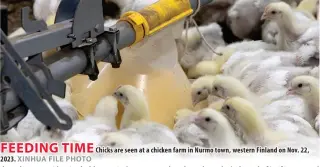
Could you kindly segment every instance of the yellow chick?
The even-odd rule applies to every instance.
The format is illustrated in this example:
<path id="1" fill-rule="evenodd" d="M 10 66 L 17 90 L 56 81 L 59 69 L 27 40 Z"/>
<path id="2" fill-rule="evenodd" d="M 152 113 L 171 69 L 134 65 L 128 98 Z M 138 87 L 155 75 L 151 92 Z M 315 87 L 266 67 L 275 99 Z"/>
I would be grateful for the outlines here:
<path id="1" fill-rule="evenodd" d="M 291 86 L 290 87 L 287 94 L 295 94 L 301 96 L 309 105 L 313 112 L 313 116 L 315 117 L 319 112 L 319 81 L 317 78 L 310 76 L 298 76 L 294 78 L 293 78 L 290 83 Z"/>
<path id="2" fill-rule="evenodd" d="M 209 104 L 208 108 L 210 108 L 214 109 L 218 111 L 220 111 L 225 101 L 224 99 L 220 99 L 216 101 L 211 103 L 212 104 Z"/>
<path id="3" fill-rule="evenodd" d="M 133 122 L 145 121 L 149 121 L 150 120 L 149 107 L 147 103 L 147 101 L 142 91 L 141 91 L 133 86 L 129 85 L 125 85 L 117 88 L 117 89 L 113 94 L 114 97 L 122 103 L 125 109 L 122 118 L 120 126 L 120 129 L 126 128 L 130 126 Z"/>
<path id="4" fill-rule="evenodd" d="M 191 94 L 193 106 L 195 106 L 202 101 L 207 100 L 208 96 L 211 94 L 212 84 L 216 77 L 217 76 L 211 76 L 207 75 L 209 76 L 203 76 L 195 80 L 191 85 Z M 208 102 L 207 103 L 208 105 Z"/>
<path id="5" fill-rule="evenodd" d="M 236 78 L 229 76 L 228 76 L 221 75 L 216 77 L 212 84 L 212 89 L 211 91 L 212 95 L 218 96 L 219 97 L 223 99 L 225 99 L 229 97 L 239 96 L 240 97 L 245 98 L 250 100 L 256 98 L 256 97 L 241 81 Z"/>
<path id="6" fill-rule="evenodd" d="M 202 76 L 209 75 L 216 75 L 220 73 L 221 73 L 221 68 L 225 62 L 229 61 L 228 60 L 232 55 L 235 51 L 235 49 L 227 47 L 219 47 L 216 49 L 218 53 L 223 53 L 221 54 L 223 55 L 214 57 L 213 60 L 208 60 L 202 61 L 197 64 L 189 69 L 187 72 L 188 79 L 189 78 L 198 78 Z"/>
<path id="7" fill-rule="evenodd" d="M 318 6 L 317 4 L 319 0 L 302 0 L 299 5 L 298 5 L 296 9 L 299 11 L 303 11 L 310 19 L 316 20 L 316 18 L 315 18 Z"/>
<path id="8" fill-rule="evenodd" d="M 214 61 L 201 61 L 194 66 L 189 69 L 188 70 L 187 74 L 188 78 L 193 78 L 191 79 L 202 77 L 200 76 L 209 75 L 215 75 L 220 73 L 220 68 L 219 64 L 218 64 Z"/>
<path id="9" fill-rule="evenodd" d="M 232 127 L 229 122 L 223 114 L 212 109 L 206 108 L 201 110 L 200 110 L 194 119 L 194 123 L 204 132 L 207 134 L 210 143 L 210 147 L 235 147 L 240 146 L 241 142 L 239 138 L 236 135 Z"/>
<path id="10" fill-rule="evenodd" d="M 179 109 L 176 113 L 174 121 L 175 119 L 175 124 L 176 122 L 176 121 L 184 117 L 186 117 L 192 114 L 194 112 L 192 110 L 185 108 L 183 109 Z"/>
<path id="11" fill-rule="evenodd" d="M 263 145 L 274 144 L 282 140 L 286 139 L 285 135 L 280 133 L 275 132 L 268 128 L 266 123 L 262 117 L 257 111 L 253 104 L 247 100 L 243 98 L 237 97 L 233 97 L 226 100 L 221 110 L 228 118 L 231 123 L 236 124 L 233 126 L 239 126 L 240 130 L 246 136 L 249 143 L 253 143 L 259 145 Z"/>
<path id="12" fill-rule="evenodd" d="M 124 111 L 119 129 L 123 130 L 134 129 L 137 133 L 137 134 L 141 136 L 143 140 L 143 143 L 148 144 L 152 143 L 175 144 L 180 143 L 175 135 L 167 126 L 154 122 L 150 121 L 150 113 L 148 104 L 146 99 L 142 91 L 135 87 L 130 85 L 123 85 L 118 88 L 112 95 L 121 102 L 124 107 Z M 124 131 L 119 131 L 120 134 Z"/>
<path id="13" fill-rule="evenodd" d="M 219 53 L 222 53 L 222 56 L 217 56 L 213 58 L 213 59 L 217 65 L 220 71 L 221 74 L 223 72 L 221 68 L 222 68 L 223 64 L 227 62 L 230 57 L 236 52 L 236 49 L 235 48 L 227 47 L 219 47 L 215 50 Z"/>

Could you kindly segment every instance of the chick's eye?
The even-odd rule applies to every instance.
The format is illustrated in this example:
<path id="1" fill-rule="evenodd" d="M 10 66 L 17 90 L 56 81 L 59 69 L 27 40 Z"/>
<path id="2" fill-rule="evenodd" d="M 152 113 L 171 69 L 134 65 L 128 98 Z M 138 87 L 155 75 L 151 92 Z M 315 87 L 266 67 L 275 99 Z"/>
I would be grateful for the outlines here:
<path id="1" fill-rule="evenodd" d="M 206 122 L 210 122 L 211 120 L 211 118 L 210 117 L 206 117 L 205 120 Z"/>
<path id="2" fill-rule="evenodd" d="M 271 11 L 271 14 L 276 14 L 276 11 Z"/>
<path id="3" fill-rule="evenodd" d="M 199 91 L 198 90 L 197 95 L 201 95 L 201 91 Z"/>
<path id="4" fill-rule="evenodd" d="M 230 108 L 227 104 L 226 109 L 229 110 L 230 110 Z"/>
<path id="5" fill-rule="evenodd" d="M 121 93 L 118 94 L 122 97 L 123 97 L 123 94 Z"/>
<path id="6" fill-rule="evenodd" d="M 217 91 L 218 91 L 218 89 L 215 85 L 214 89 Z"/>
<path id="7" fill-rule="evenodd" d="M 301 88 L 303 86 L 300 82 L 300 84 L 298 84 L 298 87 Z"/>

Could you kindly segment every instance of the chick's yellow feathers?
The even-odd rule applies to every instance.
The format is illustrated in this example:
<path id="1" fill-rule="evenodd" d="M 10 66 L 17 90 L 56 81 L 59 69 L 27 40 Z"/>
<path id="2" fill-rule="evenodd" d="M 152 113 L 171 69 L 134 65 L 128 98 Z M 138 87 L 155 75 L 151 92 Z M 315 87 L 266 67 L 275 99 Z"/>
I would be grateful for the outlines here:
<path id="1" fill-rule="evenodd" d="M 220 71 L 220 67 L 216 62 L 212 61 L 202 61 L 197 64 L 189 69 L 187 73 L 188 78 L 196 78 L 207 75 L 215 75 L 219 73 Z"/>
<path id="2" fill-rule="evenodd" d="M 54 24 L 55 20 L 55 15 L 53 14 L 54 15 L 50 15 L 46 21 L 46 24 L 49 26 Z"/>
<path id="3" fill-rule="evenodd" d="M 228 61 L 228 59 L 237 51 L 233 48 L 224 47 L 226 48 L 222 48 L 219 50 L 220 49 L 216 49 L 220 51 L 217 51 L 223 54 L 221 56 L 217 56 L 213 59 L 217 65 L 221 73 L 221 67 L 224 66 L 222 65 Z"/>
<path id="4" fill-rule="evenodd" d="M 175 120 L 179 120 L 181 118 L 186 117 L 192 114 L 194 112 L 192 110 L 185 108 L 184 109 L 180 109 L 176 112 L 175 119 Z"/>
<path id="5" fill-rule="evenodd" d="M 239 123 L 239 124 L 248 136 L 254 137 L 253 140 L 262 144 L 273 144 L 278 142 L 287 138 L 283 133 L 273 131 L 273 130 L 269 129 L 266 123 L 253 104 L 245 99 L 238 97 L 234 97 L 226 100 L 225 105 L 228 105 L 233 108 L 236 113 L 236 118 Z"/>
<path id="6" fill-rule="evenodd" d="M 237 120 L 242 127 L 248 134 L 252 133 L 257 134 L 255 133 L 260 133 L 266 130 L 266 125 L 264 121 L 260 115 L 258 114 L 256 109 L 253 105 L 252 103 L 245 99 L 238 97 L 234 97 L 226 100 L 224 106 L 227 105 L 231 106 L 234 109 L 236 117 Z"/>
<path id="7" fill-rule="evenodd" d="M 215 109 L 216 111 L 220 111 L 224 103 L 224 100 L 222 99 L 217 100 L 219 101 L 211 102 L 213 103 L 209 104 L 209 108 Z"/>
<path id="8" fill-rule="evenodd" d="M 303 11 L 310 19 L 316 20 L 317 19 L 313 16 L 316 14 L 316 11 L 318 7 L 317 2 L 319 0 L 303 0 L 303 2 L 302 0 L 296 9 L 299 11 Z"/>

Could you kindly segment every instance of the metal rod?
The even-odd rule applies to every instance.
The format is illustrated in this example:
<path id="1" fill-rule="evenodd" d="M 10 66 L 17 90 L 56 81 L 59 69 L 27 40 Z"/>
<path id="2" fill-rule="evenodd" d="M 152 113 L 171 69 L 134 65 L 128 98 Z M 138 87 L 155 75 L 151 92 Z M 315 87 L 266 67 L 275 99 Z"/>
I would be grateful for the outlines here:
<path id="1" fill-rule="evenodd" d="M 86 68 L 87 60 L 85 54 L 81 49 L 75 49 L 65 48 L 60 51 L 55 53 L 49 57 L 54 57 L 54 60 L 48 65 L 52 73 L 53 77 L 58 80 L 64 81 L 82 72 Z M 134 43 L 135 37 L 135 32 L 129 23 L 125 22 L 119 22 L 115 25 L 120 31 L 120 36 L 118 45 L 118 49 L 122 49 Z M 95 60 L 100 61 L 105 58 L 111 49 L 111 47 L 107 41 L 103 34 L 98 37 L 100 43 L 97 47 L 97 50 Z M 15 94 L 13 90 L 8 92 L 9 96 L 6 96 L 4 110 L 5 111 L 15 108 L 20 105 L 21 102 Z M 24 47 L 32 48 L 32 46 L 27 39 L 21 40 L 12 41 L 14 46 L 17 47 L 17 50 L 21 49 L 27 49 Z M 47 82 L 45 76 L 40 70 L 34 73 L 43 85 Z M 197 8 L 197 0 L 190 0 L 191 5 L 194 10 Z M 201 6 L 205 5 L 213 1 L 211 0 L 201 0 Z M 30 52 L 27 53 L 30 54 Z"/>

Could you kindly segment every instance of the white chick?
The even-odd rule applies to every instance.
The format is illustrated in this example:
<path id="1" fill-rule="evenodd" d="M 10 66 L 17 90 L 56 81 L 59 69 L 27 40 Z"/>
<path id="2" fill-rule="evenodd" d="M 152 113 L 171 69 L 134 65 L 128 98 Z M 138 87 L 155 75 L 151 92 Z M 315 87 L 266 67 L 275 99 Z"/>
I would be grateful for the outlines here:
<path id="1" fill-rule="evenodd" d="M 260 0 L 237 0 L 234 4 L 228 11 L 228 17 L 227 21 L 228 25 L 231 29 L 234 35 L 242 39 L 248 38 L 253 39 L 258 39 L 258 37 L 260 29 L 260 17 L 263 11 L 264 6 L 269 2 L 269 0 L 261 2 Z"/>
<path id="2" fill-rule="evenodd" d="M 16 128 L 17 131 L 19 135 L 25 139 L 26 141 L 30 140 L 35 137 L 40 135 L 40 130 L 43 125 L 40 121 L 37 120 L 30 110 L 29 110 L 27 115 L 19 122 Z"/>
<path id="3" fill-rule="evenodd" d="M 318 66 L 314 67 L 310 72 L 310 75 L 314 77 L 319 79 L 319 67 Z"/>
<path id="4" fill-rule="evenodd" d="M 229 9 L 228 14 L 228 24 L 234 34 L 238 37 L 244 39 L 248 38 L 251 39 L 260 39 L 261 23 L 260 18 L 262 14 L 264 9 L 268 4 L 272 2 L 278 1 L 280 0 L 237 0 L 231 8 Z M 282 0 L 285 2 L 289 4 L 291 4 L 296 0 Z"/>
<path id="5" fill-rule="evenodd" d="M 184 30 L 182 35 L 181 40 L 177 40 L 176 42 L 182 42 L 182 44 L 178 45 L 178 53 L 180 58 L 179 62 L 184 69 L 188 69 L 195 65 L 202 60 L 212 60 L 212 56 L 213 54 L 209 47 L 205 44 L 195 27 L 191 27 L 193 28 L 189 28 L 188 33 L 188 39 L 186 39 L 186 32 L 187 30 Z M 213 49 L 217 47 L 217 46 L 221 46 L 225 45 L 225 43 L 222 36 L 222 31 L 220 26 L 216 23 L 211 23 L 211 24 L 200 26 L 199 29 L 207 41 Z M 184 47 L 187 43 L 188 40 L 188 47 L 186 55 L 184 52 Z"/>
<path id="6" fill-rule="evenodd" d="M 150 122 L 150 113 L 148 104 L 145 96 L 142 91 L 133 86 L 129 85 L 124 85 L 119 87 L 112 95 L 121 102 L 125 109 L 121 120 L 120 129 L 129 128 L 133 128 L 143 137 L 144 143 L 155 143 L 172 144 L 179 143 L 176 137 L 172 131 L 167 127 L 163 125 L 154 122 Z"/>
<path id="7" fill-rule="evenodd" d="M 226 21 L 228 8 L 232 5 L 234 4 L 235 0 L 216 0 L 214 1 L 213 1 L 207 5 L 203 6 L 200 11 L 196 14 L 195 19 L 198 22 L 203 25 L 204 24 L 208 24 L 213 22 L 217 22 L 221 23 Z"/>
<path id="8" fill-rule="evenodd" d="M 305 100 L 312 112 L 312 118 L 314 118 L 319 115 L 319 80 L 311 76 L 297 76 L 291 80 L 290 87 L 288 93 L 289 94 L 295 94 L 300 96 Z M 314 124 L 318 123 L 317 122 L 316 120 Z M 316 129 L 319 129 L 319 127 L 316 127 Z M 320 125 L 318 124 L 317 124 L 318 126 Z"/>
<path id="9" fill-rule="evenodd" d="M 116 98 L 115 98 L 112 96 L 106 96 L 101 99 L 100 100 L 96 106 L 95 110 L 92 115 L 94 117 L 102 121 L 100 122 L 109 126 L 113 129 L 117 129 L 116 124 L 116 117 L 118 113 L 118 107 Z"/>
<path id="10" fill-rule="evenodd" d="M 109 132 L 112 132 L 113 129 L 112 129 L 108 126 L 104 124 L 95 124 L 97 125 L 93 125 L 86 127 L 83 128 L 82 131 L 78 131 L 77 133 L 70 134 L 72 135 L 69 137 L 66 136 L 64 140 L 66 142 L 73 142 L 90 143 L 88 142 L 93 143 L 96 145 L 97 145 L 102 141 L 103 135 Z"/>
<path id="11" fill-rule="evenodd" d="M 265 9 L 261 19 L 271 20 L 276 22 L 279 28 L 279 41 L 277 45 L 280 50 L 290 51 L 294 51 L 300 48 L 304 44 L 315 46 L 318 52 L 318 46 L 319 42 L 318 35 L 319 29 L 317 21 L 307 21 L 303 23 L 295 17 L 294 10 L 287 4 L 283 2 L 276 2 L 274 3 L 270 3 Z"/>
<path id="12" fill-rule="evenodd" d="M 15 128 L 11 128 L 13 129 L 8 130 L 6 134 L 2 135 L 0 135 L 0 142 L 21 142 L 26 140 L 21 136 L 20 135 Z"/>
<path id="13" fill-rule="evenodd" d="M 314 113 L 314 117 L 315 116 L 318 114 L 319 110 L 319 80 L 311 76 L 298 76 L 294 78 L 293 78 L 290 83 L 290 86 L 288 94 L 295 94 L 300 96 L 307 102 Z"/>
<path id="14" fill-rule="evenodd" d="M 202 109 L 197 115 L 194 120 L 194 123 L 202 130 L 206 133 L 209 139 L 210 143 L 210 147 L 236 147 L 240 146 L 241 142 L 241 141 L 236 135 L 232 127 L 228 121 L 221 113 L 217 111 L 212 109 L 206 108 L 207 109 Z"/>
<path id="15" fill-rule="evenodd" d="M 282 89 L 285 89 L 288 84 L 289 81 L 296 76 L 303 75 L 308 75 L 312 69 L 308 67 L 272 67 L 272 66 L 268 68 L 259 68 L 256 70 L 250 71 L 246 73 L 245 73 L 244 77 L 241 78 L 241 80 L 245 85 L 249 85 L 250 90 L 254 92 L 259 95 L 262 95 L 269 92 L 274 91 L 278 91 Z"/>
<path id="16" fill-rule="evenodd" d="M 134 129 L 126 129 L 115 132 L 106 133 L 102 135 L 102 139 L 99 144 L 101 146 L 116 148 L 127 148 L 139 146 L 140 145 L 144 145 L 142 136 Z"/>
<path id="17" fill-rule="evenodd" d="M 276 45 L 278 40 L 279 40 L 279 29 L 276 22 L 272 21 L 265 21 L 263 25 L 262 26 L 262 40 L 265 42 L 270 43 Z"/>
<path id="18" fill-rule="evenodd" d="M 105 29 L 113 26 L 117 23 L 118 20 L 112 19 L 108 19 L 110 20 L 106 20 L 104 23 L 104 29 L 107 30 Z"/>
<path id="19" fill-rule="evenodd" d="M 129 11 L 138 11 L 144 8 L 145 7 L 157 2 L 159 1 L 157 0 L 109 0 L 109 1 L 114 3 L 118 5 L 121 10 L 121 15 Z"/>
<path id="20" fill-rule="evenodd" d="M 75 134 L 81 133 L 87 129 L 88 128 L 92 128 L 96 126 L 98 127 L 102 126 L 105 130 L 109 131 L 113 131 L 117 130 L 116 123 L 116 117 L 118 113 L 118 107 L 116 98 L 112 96 L 106 96 L 102 98 L 101 98 L 99 102 L 97 104 L 94 112 L 90 115 L 89 115 L 82 120 L 77 120 L 69 131 L 66 132 L 65 137 L 66 138 L 68 138 Z"/>
<path id="21" fill-rule="evenodd" d="M 313 137 L 318 137 L 318 134 L 311 125 L 310 123 L 298 115 L 292 114 L 292 111 L 288 111 L 291 113 L 281 113 L 282 111 L 279 112 L 279 111 L 276 107 L 275 110 L 278 110 L 279 113 L 272 118 L 273 117 L 264 117 L 265 121 L 266 121 L 268 126 L 273 130 L 277 130 L 276 131 L 288 133 L 289 132 L 293 134 L 299 134 L 304 136 Z M 268 113 L 268 111 L 263 111 L 266 113 Z"/>
<path id="22" fill-rule="evenodd" d="M 33 11 L 34 15 L 37 20 L 47 20 L 49 16 L 55 14 L 61 1 L 62 0 L 35 0 L 33 6 Z"/>
<path id="23" fill-rule="evenodd" d="M 194 124 L 193 119 L 197 114 L 197 112 L 194 112 L 188 109 L 182 109 L 177 111 L 177 113 L 180 113 L 179 117 L 176 119 L 173 131 L 177 137 L 180 143 L 187 144 L 191 146 L 196 146 L 209 147 L 209 144 L 208 137 L 199 127 Z M 181 113 L 188 113 L 184 116 L 182 116 Z"/>
<path id="24" fill-rule="evenodd" d="M 202 76 L 194 81 L 191 85 L 191 94 L 193 106 L 195 106 L 200 102 L 208 99 L 209 95 L 211 94 L 212 86 L 213 82 L 215 78 L 215 76 Z M 212 102 L 207 102 L 210 103 Z"/>
<path id="25" fill-rule="evenodd" d="M 262 37 L 263 41 L 277 45 L 277 41 L 279 41 L 279 31 L 280 31 L 276 21 L 270 21 L 266 20 L 264 24 L 262 26 Z M 313 18 L 309 18 L 311 17 L 304 12 L 300 11 L 294 11 L 294 16 L 301 24 L 310 22 L 311 21 L 315 19 Z"/>
<path id="26" fill-rule="evenodd" d="M 243 40 L 245 41 L 235 42 L 234 42 L 226 46 L 221 46 L 217 47 L 216 51 L 219 52 L 220 52 L 227 49 L 231 49 L 235 52 L 236 51 L 243 51 L 241 52 L 251 51 L 262 50 L 260 49 L 271 51 L 276 51 L 277 49 L 276 45 L 264 42 L 265 41 L 258 40 L 254 41 L 254 40 L 247 41 L 249 40 Z M 219 56 L 214 56 L 217 57 Z"/>
<path id="27" fill-rule="evenodd" d="M 258 50 L 250 51 L 243 51 L 235 52 L 223 65 L 221 70 L 222 70 L 224 74 L 226 74 L 234 76 L 238 76 L 239 75 L 234 75 L 233 72 L 238 74 L 242 74 L 241 73 L 245 67 L 252 70 L 249 66 L 257 66 L 261 68 L 266 68 L 271 66 L 273 67 L 282 65 L 283 66 L 291 66 L 295 65 L 296 61 L 296 57 L 295 53 L 290 52 L 286 52 L 272 51 L 261 49 L 256 49 Z"/>
<path id="28" fill-rule="evenodd" d="M 320 128 L 320 118 L 319 114 L 318 114 L 315 119 L 315 129 L 319 134 L 320 132 L 319 133 Z"/>

